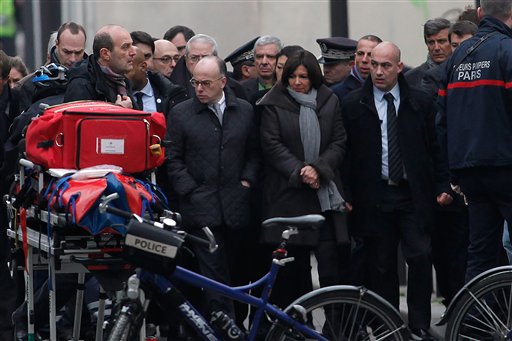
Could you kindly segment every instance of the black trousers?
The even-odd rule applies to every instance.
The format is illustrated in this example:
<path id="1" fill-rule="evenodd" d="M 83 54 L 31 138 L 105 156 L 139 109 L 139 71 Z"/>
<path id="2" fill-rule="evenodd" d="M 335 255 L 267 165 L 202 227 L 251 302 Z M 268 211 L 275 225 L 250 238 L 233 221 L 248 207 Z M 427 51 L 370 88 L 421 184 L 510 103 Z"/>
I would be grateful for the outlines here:
<path id="1" fill-rule="evenodd" d="M 371 267 L 369 271 L 362 270 L 370 276 L 370 288 L 392 304 L 395 308 L 399 309 L 399 282 L 397 264 L 398 245 L 401 245 L 403 255 L 408 266 L 407 299 L 409 327 L 426 329 L 430 328 L 431 312 L 432 277 L 431 245 L 430 228 L 418 219 L 413 206 L 409 185 L 405 182 L 398 186 L 389 186 L 383 181 L 383 197 L 381 209 L 381 216 L 379 229 L 382 233 L 372 236 L 363 237 L 363 246 L 367 261 L 363 262 Z"/>
<path id="2" fill-rule="evenodd" d="M 438 208 L 434 213 L 434 219 L 432 237 L 432 257 L 434 266 L 436 270 L 436 277 L 439 294 L 444 298 L 443 303 L 447 307 L 455 295 L 464 285 L 467 259 L 468 237 L 469 230 L 467 206 L 458 205 L 446 209 Z"/>
<path id="3" fill-rule="evenodd" d="M 236 260 L 239 253 L 243 234 L 247 232 L 243 228 L 238 230 L 230 229 L 224 226 L 220 226 L 211 229 L 218 245 L 217 251 L 213 253 L 209 253 L 205 247 L 195 244 L 192 245 L 195 255 L 200 273 L 204 276 L 215 280 L 225 284 L 232 285 L 232 272 L 236 270 Z M 220 310 L 224 312 L 234 319 L 235 313 L 233 301 L 206 289 L 205 294 L 206 301 L 205 314 Z M 204 233 L 201 229 L 194 229 L 191 233 L 199 237 L 207 239 Z"/>
<path id="4" fill-rule="evenodd" d="M 502 242 L 503 218 L 508 222 L 510 232 L 512 220 L 512 167 L 481 167 L 455 171 L 456 175 L 462 191 L 468 200 L 469 220 L 469 236 L 468 259 L 466 275 L 466 282 L 483 272 L 499 265 L 503 252 Z"/>

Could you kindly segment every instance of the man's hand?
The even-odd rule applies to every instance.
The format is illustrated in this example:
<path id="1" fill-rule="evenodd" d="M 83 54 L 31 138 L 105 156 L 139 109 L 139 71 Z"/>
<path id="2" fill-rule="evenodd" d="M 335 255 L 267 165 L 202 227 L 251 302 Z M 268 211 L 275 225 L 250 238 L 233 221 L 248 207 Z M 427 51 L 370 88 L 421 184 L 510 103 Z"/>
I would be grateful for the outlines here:
<path id="1" fill-rule="evenodd" d="M 446 206 L 451 204 L 453 201 L 453 199 L 451 195 L 447 193 L 443 193 L 437 196 L 437 203 L 442 206 Z"/>
<path id="2" fill-rule="evenodd" d="M 319 189 L 320 187 L 319 175 L 317 171 L 311 166 L 307 166 L 303 167 L 300 171 L 300 175 L 304 183 L 308 184 L 311 188 L 315 189 Z"/>
<path id="3" fill-rule="evenodd" d="M 115 104 L 125 108 L 129 108 L 129 109 L 133 108 L 133 105 L 130 97 L 128 96 L 122 96 L 118 94 L 116 99 Z"/>
<path id="4" fill-rule="evenodd" d="M 351 212 L 353 209 L 353 207 L 351 203 L 345 202 L 345 211 L 347 212 Z"/>
<path id="5" fill-rule="evenodd" d="M 243 187 L 250 188 L 251 186 L 250 182 L 246 180 L 241 180 L 241 184 Z"/>

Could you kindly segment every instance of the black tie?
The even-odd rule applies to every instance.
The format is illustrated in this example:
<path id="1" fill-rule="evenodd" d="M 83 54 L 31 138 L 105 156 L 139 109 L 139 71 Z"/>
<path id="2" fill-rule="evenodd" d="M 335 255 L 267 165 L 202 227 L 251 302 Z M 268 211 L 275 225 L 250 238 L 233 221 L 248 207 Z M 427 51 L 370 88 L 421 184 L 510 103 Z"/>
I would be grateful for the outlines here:
<path id="1" fill-rule="evenodd" d="M 144 110 L 143 107 L 143 102 L 142 98 L 144 94 L 145 93 L 139 92 L 135 94 L 137 105 L 139 110 Z"/>
<path id="2" fill-rule="evenodd" d="M 398 184 L 403 178 L 403 167 L 401 158 L 400 149 L 398 138 L 398 125 L 396 111 L 394 103 L 394 96 L 390 93 L 386 93 L 384 96 L 387 102 L 387 125 L 388 147 L 388 168 L 389 180 L 393 181 L 393 182 Z"/>

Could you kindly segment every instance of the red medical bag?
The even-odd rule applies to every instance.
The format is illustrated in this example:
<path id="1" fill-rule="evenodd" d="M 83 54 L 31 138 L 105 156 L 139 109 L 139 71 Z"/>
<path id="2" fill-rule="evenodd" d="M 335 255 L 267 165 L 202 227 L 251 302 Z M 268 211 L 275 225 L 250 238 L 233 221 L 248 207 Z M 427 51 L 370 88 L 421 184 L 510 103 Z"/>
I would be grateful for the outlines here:
<path id="1" fill-rule="evenodd" d="M 26 152 L 29 160 L 46 168 L 62 168 L 79 169 L 102 164 L 108 164 L 122 167 L 124 172 L 131 173 L 136 173 L 155 168 L 164 162 L 164 152 L 161 142 L 165 135 L 166 128 L 164 115 L 160 113 L 149 113 L 125 108 L 104 102 L 84 101 L 78 101 L 50 107 L 40 116 L 32 120 L 28 127 L 26 135 Z"/>

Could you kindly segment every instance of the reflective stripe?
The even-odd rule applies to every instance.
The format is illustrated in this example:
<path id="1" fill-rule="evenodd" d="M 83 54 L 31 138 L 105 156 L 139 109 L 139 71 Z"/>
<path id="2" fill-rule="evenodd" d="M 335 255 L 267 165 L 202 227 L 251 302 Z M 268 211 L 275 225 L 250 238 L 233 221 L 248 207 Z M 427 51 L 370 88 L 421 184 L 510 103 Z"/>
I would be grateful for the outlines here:
<path id="1" fill-rule="evenodd" d="M 449 84 L 448 85 L 447 89 L 462 88 L 471 88 L 481 86 L 497 86 L 507 88 L 512 88 L 512 82 L 507 82 L 500 80 L 476 80 L 478 81 L 464 82 L 457 82 Z"/>

